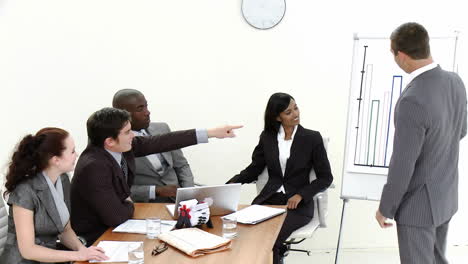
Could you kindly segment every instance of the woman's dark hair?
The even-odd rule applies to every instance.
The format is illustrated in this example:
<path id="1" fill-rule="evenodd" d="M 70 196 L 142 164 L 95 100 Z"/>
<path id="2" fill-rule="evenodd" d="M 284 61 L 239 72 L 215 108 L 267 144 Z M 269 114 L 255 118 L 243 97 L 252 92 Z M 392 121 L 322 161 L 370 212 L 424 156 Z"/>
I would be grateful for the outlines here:
<path id="1" fill-rule="evenodd" d="M 392 33 L 390 37 L 391 41 L 391 47 L 395 56 L 399 50 L 400 51 L 403 52 L 413 59 L 427 59 L 430 55 L 429 35 L 425 28 L 421 25 L 413 22 L 409 22 L 401 25 L 396 29 Z"/>
<path id="2" fill-rule="evenodd" d="M 54 156 L 61 156 L 65 148 L 65 139 L 69 136 L 68 132 L 60 128 L 48 127 L 40 130 L 34 135 L 29 134 L 22 139 L 17 146 L 13 154 L 7 171 L 5 187 L 6 189 L 5 194 L 10 193 L 22 182 L 30 178 L 34 177 L 40 172 L 47 168 L 49 160 Z"/>
<path id="3" fill-rule="evenodd" d="M 119 134 L 122 129 L 127 123 L 131 121 L 131 117 L 129 113 L 125 110 L 118 109 L 114 108 L 107 107 L 97 111 L 91 115 L 87 121 L 87 131 L 89 140 L 92 145 L 100 147 L 104 147 L 104 142 L 106 138 L 110 137 L 117 140 Z"/>
<path id="4" fill-rule="evenodd" d="M 267 104 L 265 112 L 264 121 L 264 130 L 269 132 L 278 133 L 281 122 L 277 121 L 277 118 L 280 114 L 282 112 L 288 108 L 290 101 L 295 99 L 291 95 L 284 93 L 274 93 L 270 98 Z"/>

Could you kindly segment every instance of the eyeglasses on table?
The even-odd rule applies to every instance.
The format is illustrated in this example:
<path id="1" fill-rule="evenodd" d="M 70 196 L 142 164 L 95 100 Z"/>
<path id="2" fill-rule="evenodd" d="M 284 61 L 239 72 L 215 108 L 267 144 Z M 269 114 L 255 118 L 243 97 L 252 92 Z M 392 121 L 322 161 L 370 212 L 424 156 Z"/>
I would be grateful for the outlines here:
<path id="1" fill-rule="evenodd" d="M 168 245 L 164 242 L 160 244 L 155 246 L 153 250 L 152 251 L 151 255 L 154 256 L 161 254 L 163 252 L 168 249 Z"/>

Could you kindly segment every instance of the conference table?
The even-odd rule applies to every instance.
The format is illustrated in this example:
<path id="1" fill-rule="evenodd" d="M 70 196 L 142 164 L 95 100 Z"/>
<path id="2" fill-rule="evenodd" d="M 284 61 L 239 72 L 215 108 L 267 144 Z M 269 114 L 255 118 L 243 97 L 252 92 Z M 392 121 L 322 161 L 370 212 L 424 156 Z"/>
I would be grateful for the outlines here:
<path id="1" fill-rule="evenodd" d="M 264 264 L 268 264 L 272 263 L 272 248 L 284 220 L 286 214 L 282 214 L 255 225 L 238 224 L 237 229 L 238 236 L 233 240 L 231 248 L 225 251 L 209 254 L 195 258 L 191 257 L 171 246 L 165 251 L 159 255 L 151 256 L 151 250 L 162 242 L 157 239 L 149 239 L 144 235 L 140 234 L 122 233 L 113 233 L 111 227 L 93 244 L 96 245 L 101 241 L 144 241 L 145 264 L 167 263 L 186 264 L 217 264 L 221 263 Z M 135 211 L 132 219 L 145 219 L 148 217 L 158 217 L 164 220 L 173 220 L 165 207 L 166 204 L 158 203 L 135 203 Z M 220 216 L 211 216 L 214 228 L 208 228 L 204 224 L 202 229 L 213 234 L 222 236 L 222 221 Z M 84 264 L 90 262 L 75 262 L 75 264 Z M 249 206 L 247 205 L 240 205 L 239 209 Z M 271 207 L 284 208 L 286 206 L 273 206 Z"/>

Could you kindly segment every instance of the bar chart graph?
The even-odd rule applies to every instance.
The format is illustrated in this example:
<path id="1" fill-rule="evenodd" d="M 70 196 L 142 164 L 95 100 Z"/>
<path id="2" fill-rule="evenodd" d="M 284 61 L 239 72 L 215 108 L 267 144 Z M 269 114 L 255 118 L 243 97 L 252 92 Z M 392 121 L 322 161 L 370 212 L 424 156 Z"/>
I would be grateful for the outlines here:
<path id="1" fill-rule="evenodd" d="M 356 38 L 355 42 L 353 58 L 347 129 L 345 158 L 346 162 L 346 170 L 350 172 L 387 175 L 393 150 L 394 124 L 394 111 L 399 98 L 404 91 L 409 79 L 409 75 L 401 70 L 395 62 L 394 57 L 390 50 L 389 40 L 385 38 Z M 456 38 L 432 38 L 431 43 L 431 54 L 437 58 L 436 62 L 444 69 L 455 71 L 455 56 Z"/>
<path id="2" fill-rule="evenodd" d="M 372 82 L 363 82 L 361 97 L 357 98 L 358 104 L 358 119 L 355 126 L 356 132 L 356 139 L 354 161 L 354 165 L 358 166 L 381 167 L 388 167 L 389 159 L 391 152 L 391 146 L 388 144 L 392 142 L 392 137 L 394 129 L 391 123 L 393 116 L 394 107 L 402 91 L 403 81 L 403 76 L 399 75 L 393 75 L 388 90 L 384 90 L 379 94 L 371 94 L 372 86 Z M 373 65 L 366 65 L 366 69 L 363 72 L 363 78 L 371 81 Z"/>

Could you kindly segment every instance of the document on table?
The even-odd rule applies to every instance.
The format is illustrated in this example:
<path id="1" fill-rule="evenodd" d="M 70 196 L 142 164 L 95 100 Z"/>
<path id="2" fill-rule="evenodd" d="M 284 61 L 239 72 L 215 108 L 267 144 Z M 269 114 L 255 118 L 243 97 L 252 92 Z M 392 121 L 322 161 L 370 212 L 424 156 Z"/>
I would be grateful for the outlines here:
<path id="1" fill-rule="evenodd" d="M 114 228 L 113 232 L 134 233 L 142 234 L 146 234 L 146 220 L 142 220 L 130 219 L 125 222 Z M 161 233 L 163 233 L 171 231 L 175 227 L 176 223 L 176 221 L 170 220 L 161 220 Z"/>
<path id="2" fill-rule="evenodd" d="M 172 217 L 174 217 L 175 208 L 175 204 L 170 204 L 166 205 L 167 210 L 168 210 Z"/>
<path id="3" fill-rule="evenodd" d="M 245 224 L 256 224 L 263 221 L 273 217 L 281 214 L 285 212 L 286 210 L 282 208 L 275 208 L 267 206 L 259 205 L 252 205 L 242 209 L 238 211 L 228 215 L 227 215 L 222 218 L 230 218 L 235 215 L 237 222 Z"/>
<path id="4" fill-rule="evenodd" d="M 184 228 L 164 233 L 157 237 L 161 240 L 193 257 L 198 257 L 203 255 L 222 251 L 226 250 L 230 248 L 232 243 L 230 239 L 227 239 L 207 232 L 197 228 Z"/>
<path id="5" fill-rule="evenodd" d="M 91 263 L 104 262 L 128 262 L 128 246 L 137 247 L 143 242 L 138 242 L 116 241 L 100 241 L 97 246 L 103 248 L 105 252 L 105 255 L 109 257 L 109 259 L 105 261 L 90 260 L 89 262 Z"/>

